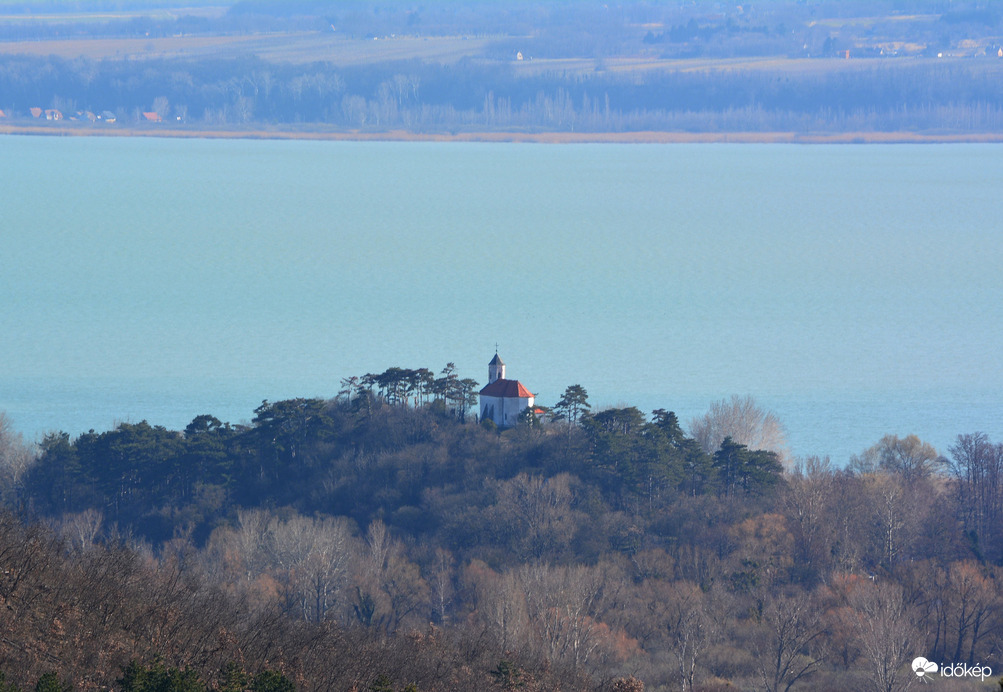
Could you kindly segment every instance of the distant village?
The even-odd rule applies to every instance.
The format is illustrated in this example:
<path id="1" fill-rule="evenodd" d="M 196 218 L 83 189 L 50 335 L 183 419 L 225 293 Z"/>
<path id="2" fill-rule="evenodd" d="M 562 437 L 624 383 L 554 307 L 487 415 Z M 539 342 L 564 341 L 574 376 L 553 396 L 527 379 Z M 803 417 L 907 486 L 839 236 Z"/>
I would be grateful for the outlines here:
<path id="1" fill-rule="evenodd" d="M 119 117 L 110 110 L 104 110 L 98 113 L 87 110 L 78 110 L 68 115 L 55 108 L 44 109 L 40 107 L 32 107 L 28 109 L 28 113 L 32 119 L 51 121 L 71 120 L 69 121 L 115 123 Z M 156 111 L 140 112 L 141 122 L 159 123 L 164 121 L 164 117 Z M 13 112 L 0 109 L 0 119 L 11 119 L 17 117 Z M 178 121 L 182 121 L 179 116 Z"/>

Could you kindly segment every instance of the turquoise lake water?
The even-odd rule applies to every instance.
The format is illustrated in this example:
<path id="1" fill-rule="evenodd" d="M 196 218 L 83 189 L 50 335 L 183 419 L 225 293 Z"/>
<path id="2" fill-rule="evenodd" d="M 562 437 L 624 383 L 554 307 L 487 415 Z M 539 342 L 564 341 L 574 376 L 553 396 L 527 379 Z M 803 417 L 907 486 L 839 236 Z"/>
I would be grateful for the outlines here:
<path id="1" fill-rule="evenodd" d="M 570 383 L 586 386 L 593 404 L 675 409 L 684 424 L 721 398 L 750 394 L 781 417 L 794 454 L 828 454 L 841 464 L 888 433 L 918 435 L 944 452 L 957 434 L 981 430 L 1002 442 L 1003 240 L 1003 151 L 994 145 L 579 145 L 380 143 L 8 137 L 0 138 L 0 407 L 32 441 L 46 430 L 86 431 L 144 419 L 178 429 L 203 412 L 234 422 L 249 420 L 262 399 L 335 395 L 342 377 L 399 366 L 440 368 L 454 360 L 461 374 L 484 382 L 496 342 L 512 376 L 553 405 Z"/>

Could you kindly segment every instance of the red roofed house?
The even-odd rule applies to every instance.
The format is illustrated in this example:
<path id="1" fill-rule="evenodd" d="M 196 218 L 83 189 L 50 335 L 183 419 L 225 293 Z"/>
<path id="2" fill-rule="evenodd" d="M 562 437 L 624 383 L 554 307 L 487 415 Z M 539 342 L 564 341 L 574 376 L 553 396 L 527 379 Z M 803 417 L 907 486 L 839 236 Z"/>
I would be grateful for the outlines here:
<path id="1" fill-rule="evenodd" d="M 505 379 L 505 365 L 496 352 L 489 364 L 489 383 L 479 392 L 480 420 L 491 419 L 498 427 L 512 427 L 517 423 L 519 415 L 528 407 L 533 407 L 535 396 L 518 380 Z"/>

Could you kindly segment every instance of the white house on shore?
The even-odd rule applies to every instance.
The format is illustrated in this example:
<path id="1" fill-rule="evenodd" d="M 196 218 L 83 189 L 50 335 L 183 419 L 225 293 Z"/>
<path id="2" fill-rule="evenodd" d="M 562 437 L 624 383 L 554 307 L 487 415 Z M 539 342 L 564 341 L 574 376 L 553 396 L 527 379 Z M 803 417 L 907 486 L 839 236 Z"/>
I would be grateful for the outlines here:
<path id="1" fill-rule="evenodd" d="M 480 421 L 491 419 L 498 427 L 513 427 L 518 421 L 519 415 L 528 407 L 533 407 L 535 396 L 520 381 L 505 378 L 505 365 L 497 353 L 490 362 L 488 384 L 479 391 Z"/>

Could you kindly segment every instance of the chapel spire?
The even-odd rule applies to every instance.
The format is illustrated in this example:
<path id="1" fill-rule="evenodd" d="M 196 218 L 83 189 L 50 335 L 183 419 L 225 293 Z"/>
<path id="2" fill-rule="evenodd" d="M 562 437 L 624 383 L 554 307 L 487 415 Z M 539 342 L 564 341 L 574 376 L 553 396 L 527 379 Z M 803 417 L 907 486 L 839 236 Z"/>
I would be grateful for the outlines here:
<path id="1" fill-rule="evenodd" d="M 489 364 L 489 371 L 488 384 L 492 383 L 500 379 L 505 379 L 505 365 L 496 351 L 495 355 Z"/>

